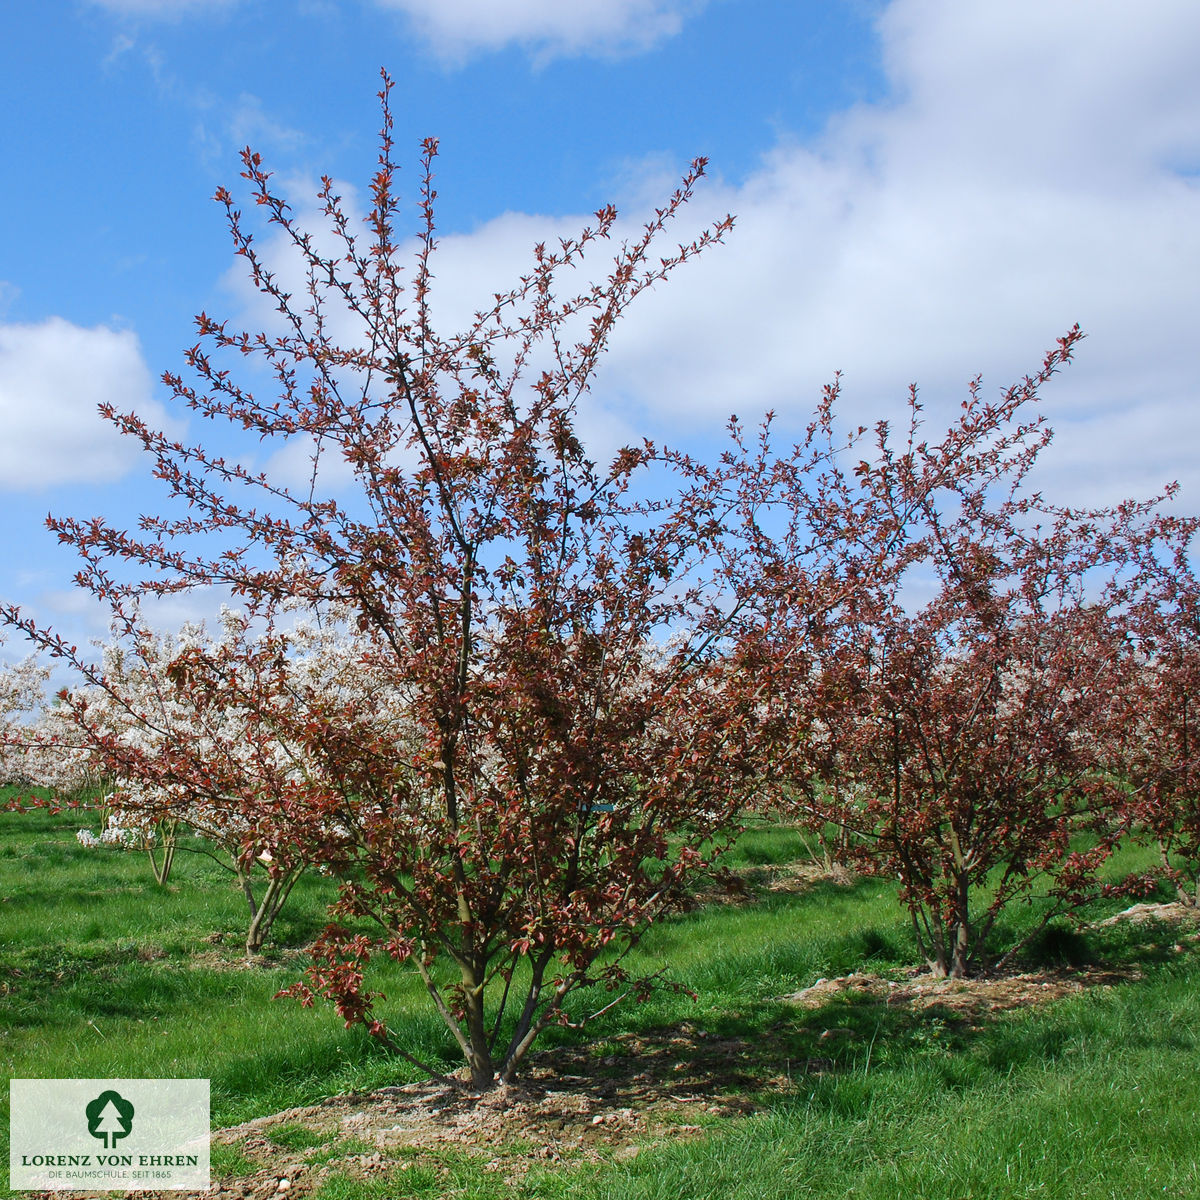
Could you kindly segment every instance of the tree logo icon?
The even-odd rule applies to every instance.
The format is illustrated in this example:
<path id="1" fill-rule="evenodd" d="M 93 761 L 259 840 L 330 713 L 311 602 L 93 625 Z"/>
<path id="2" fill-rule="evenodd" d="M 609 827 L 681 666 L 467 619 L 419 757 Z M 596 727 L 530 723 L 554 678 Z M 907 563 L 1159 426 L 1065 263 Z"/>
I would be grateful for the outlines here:
<path id="1" fill-rule="evenodd" d="M 117 1141 L 130 1133 L 135 1110 L 133 1104 L 114 1090 L 106 1090 L 85 1106 L 85 1112 L 89 1131 L 92 1136 L 103 1140 L 105 1149 L 112 1149 Z"/>

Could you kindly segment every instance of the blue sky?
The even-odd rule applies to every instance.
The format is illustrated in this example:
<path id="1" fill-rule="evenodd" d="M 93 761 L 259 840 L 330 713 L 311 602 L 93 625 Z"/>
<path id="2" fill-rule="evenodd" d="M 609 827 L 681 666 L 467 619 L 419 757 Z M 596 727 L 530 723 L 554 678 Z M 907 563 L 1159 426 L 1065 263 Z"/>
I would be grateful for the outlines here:
<path id="1" fill-rule="evenodd" d="M 843 371 L 849 421 L 899 412 L 909 382 L 919 382 L 932 424 L 954 410 L 975 373 L 993 390 L 1034 369 L 1055 338 L 1077 320 L 1089 334 L 1076 364 L 1046 398 L 1058 436 L 1043 470 L 1045 490 L 1062 500 L 1104 502 L 1180 479 L 1185 509 L 1200 511 L 1200 335 L 1200 7 L 1192 0 L 742 0 L 49 0 L 5 6 L 0 19 L 0 90 L 5 118 L 0 247 L 0 599 L 19 603 L 76 639 L 103 633 L 105 618 L 71 589 L 72 560 L 41 526 L 47 511 L 130 521 L 160 500 L 134 450 L 113 440 L 94 413 L 105 399 L 188 430 L 185 414 L 166 412 L 158 374 L 179 367 L 196 311 L 242 316 L 254 308 L 236 274 L 214 189 L 237 182 L 239 147 L 258 148 L 302 210 L 322 172 L 361 188 L 374 165 L 379 67 L 392 72 L 400 159 L 412 165 L 421 137 L 441 138 L 438 184 L 447 307 L 465 307 L 517 275 L 535 240 L 571 229 L 610 199 L 633 219 L 666 194 L 691 156 L 708 155 L 712 178 L 694 206 L 693 229 L 728 210 L 739 218 L 729 242 L 641 305 L 618 338 L 582 420 L 597 445 L 665 434 L 712 440 L 731 411 L 751 420 L 770 406 L 798 427 L 835 371 Z"/>

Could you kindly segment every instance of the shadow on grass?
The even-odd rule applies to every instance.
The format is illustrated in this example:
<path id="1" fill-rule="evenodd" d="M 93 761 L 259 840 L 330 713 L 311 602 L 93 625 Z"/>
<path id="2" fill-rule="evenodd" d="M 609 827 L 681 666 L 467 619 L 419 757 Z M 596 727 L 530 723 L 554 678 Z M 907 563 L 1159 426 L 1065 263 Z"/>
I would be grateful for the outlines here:
<path id="1" fill-rule="evenodd" d="M 1035 973 L 1016 980 L 991 980 L 949 988 L 945 995 L 918 992 L 903 981 L 874 991 L 850 986 L 819 1006 L 805 1008 L 780 1000 L 741 1005 L 739 1011 L 705 1013 L 703 1019 L 609 1035 L 589 1044 L 559 1046 L 536 1055 L 532 1074 L 553 1089 L 588 1090 L 609 1105 L 647 1106 L 664 1097 L 695 1102 L 726 1115 L 762 1110 L 822 1091 L 818 1083 L 919 1068 L 949 1088 L 965 1088 L 1034 1063 L 1044 1067 L 1062 1057 L 1079 1053 L 1089 1027 L 1089 1002 L 1121 988 L 1137 988 L 1141 977 L 1157 971 L 1195 975 L 1200 966 L 1200 934 L 1181 944 L 1179 927 L 1150 921 L 1133 929 L 1121 926 L 1086 934 L 1049 936 L 1036 945 L 1018 969 Z M 1123 1038 L 1138 1039 L 1137 1023 Z M 1070 1014 L 1062 1019 L 1046 1019 L 1051 1012 Z"/>
<path id="2" fill-rule="evenodd" d="M 1012 970 L 1028 970 L 1043 967 L 1118 967 L 1152 966 L 1172 961 L 1177 955 L 1181 937 L 1186 938 L 1196 930 L 1170 921 L 1146 919 L 1139 921 L 1124 920 L 1081 928 L 1061 920 L 1052 922 L 1037 933 L 1024 945 L 1012 964 Z M 1014 944 L 1023 934 L 1018 927 L 1002 924 L 997 926 L 992 940 L 997 947 Z"/>

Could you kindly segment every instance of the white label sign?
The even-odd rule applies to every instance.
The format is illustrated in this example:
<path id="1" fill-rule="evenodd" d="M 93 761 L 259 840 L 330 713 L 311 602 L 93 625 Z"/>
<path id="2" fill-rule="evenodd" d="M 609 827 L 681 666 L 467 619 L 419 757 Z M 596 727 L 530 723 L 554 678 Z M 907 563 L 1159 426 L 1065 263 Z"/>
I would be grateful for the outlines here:
<path id="1" fill-rule="evenodd" d="M 209 1185 L 209 1081 L 205 1079 L 14 1079 L 10 1081 L 10 1189 L 15 1190 L 206 1190 Z"/>

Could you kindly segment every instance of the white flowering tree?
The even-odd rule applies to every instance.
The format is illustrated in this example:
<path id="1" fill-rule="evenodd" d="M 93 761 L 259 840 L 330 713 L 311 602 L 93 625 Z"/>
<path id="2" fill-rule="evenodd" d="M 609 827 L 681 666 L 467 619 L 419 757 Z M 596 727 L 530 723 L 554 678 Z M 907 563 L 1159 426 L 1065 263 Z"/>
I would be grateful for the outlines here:
<path id="1" fill-rule="evenodd" d="M 84 685 L 63 694 L 44 730 L 43 755 L 56 757 L 68 774 L 89 768 L 110 780 L 107 817 L 99 834 L 80 830 L 80 844 L 136 846 L 148 851 L 157 879 L 165 881 L 176 852 L 180 828 L 184 825 L 212 846 L 212 856 L 233 873 L 248 903 L 247 954 L 259 952 L 295 883 L 312 859 L 296 845 L 292 815 L 301 798 L 320 794 L 329 784 L 321 765 L 321 748 L 303 743 L 304 707 L 317 701 L 385 714 L 380 720 L 392 719 L 386 689 L 378 688 L 356 659 L 353 639 L 337 624 L 255 632 L 243 615 L 224 608 L 218 634 L 210 635 L 202 624 L 187 625 L 176 634 L 154 633 L 136 621 L 127 621 L 101 649 L 101 660 Z M 259 708 L 265 694 L 293 715 L 286 727 L 262 721 Z M 221 677 L 219 690 L 195 687 L 201 672 Z"/>
<path id="2" fill-rule="evenodd" d="M 43 707 L 49 670 L 39 662 L 35 655 L 16 663 L 0 662 L 0 784 L 40 782 L 31 772 L 31 764 L 28 757 L 31 740 L 30 724 Z M 5 644 L 0 635 L 0 652 Z"/>

